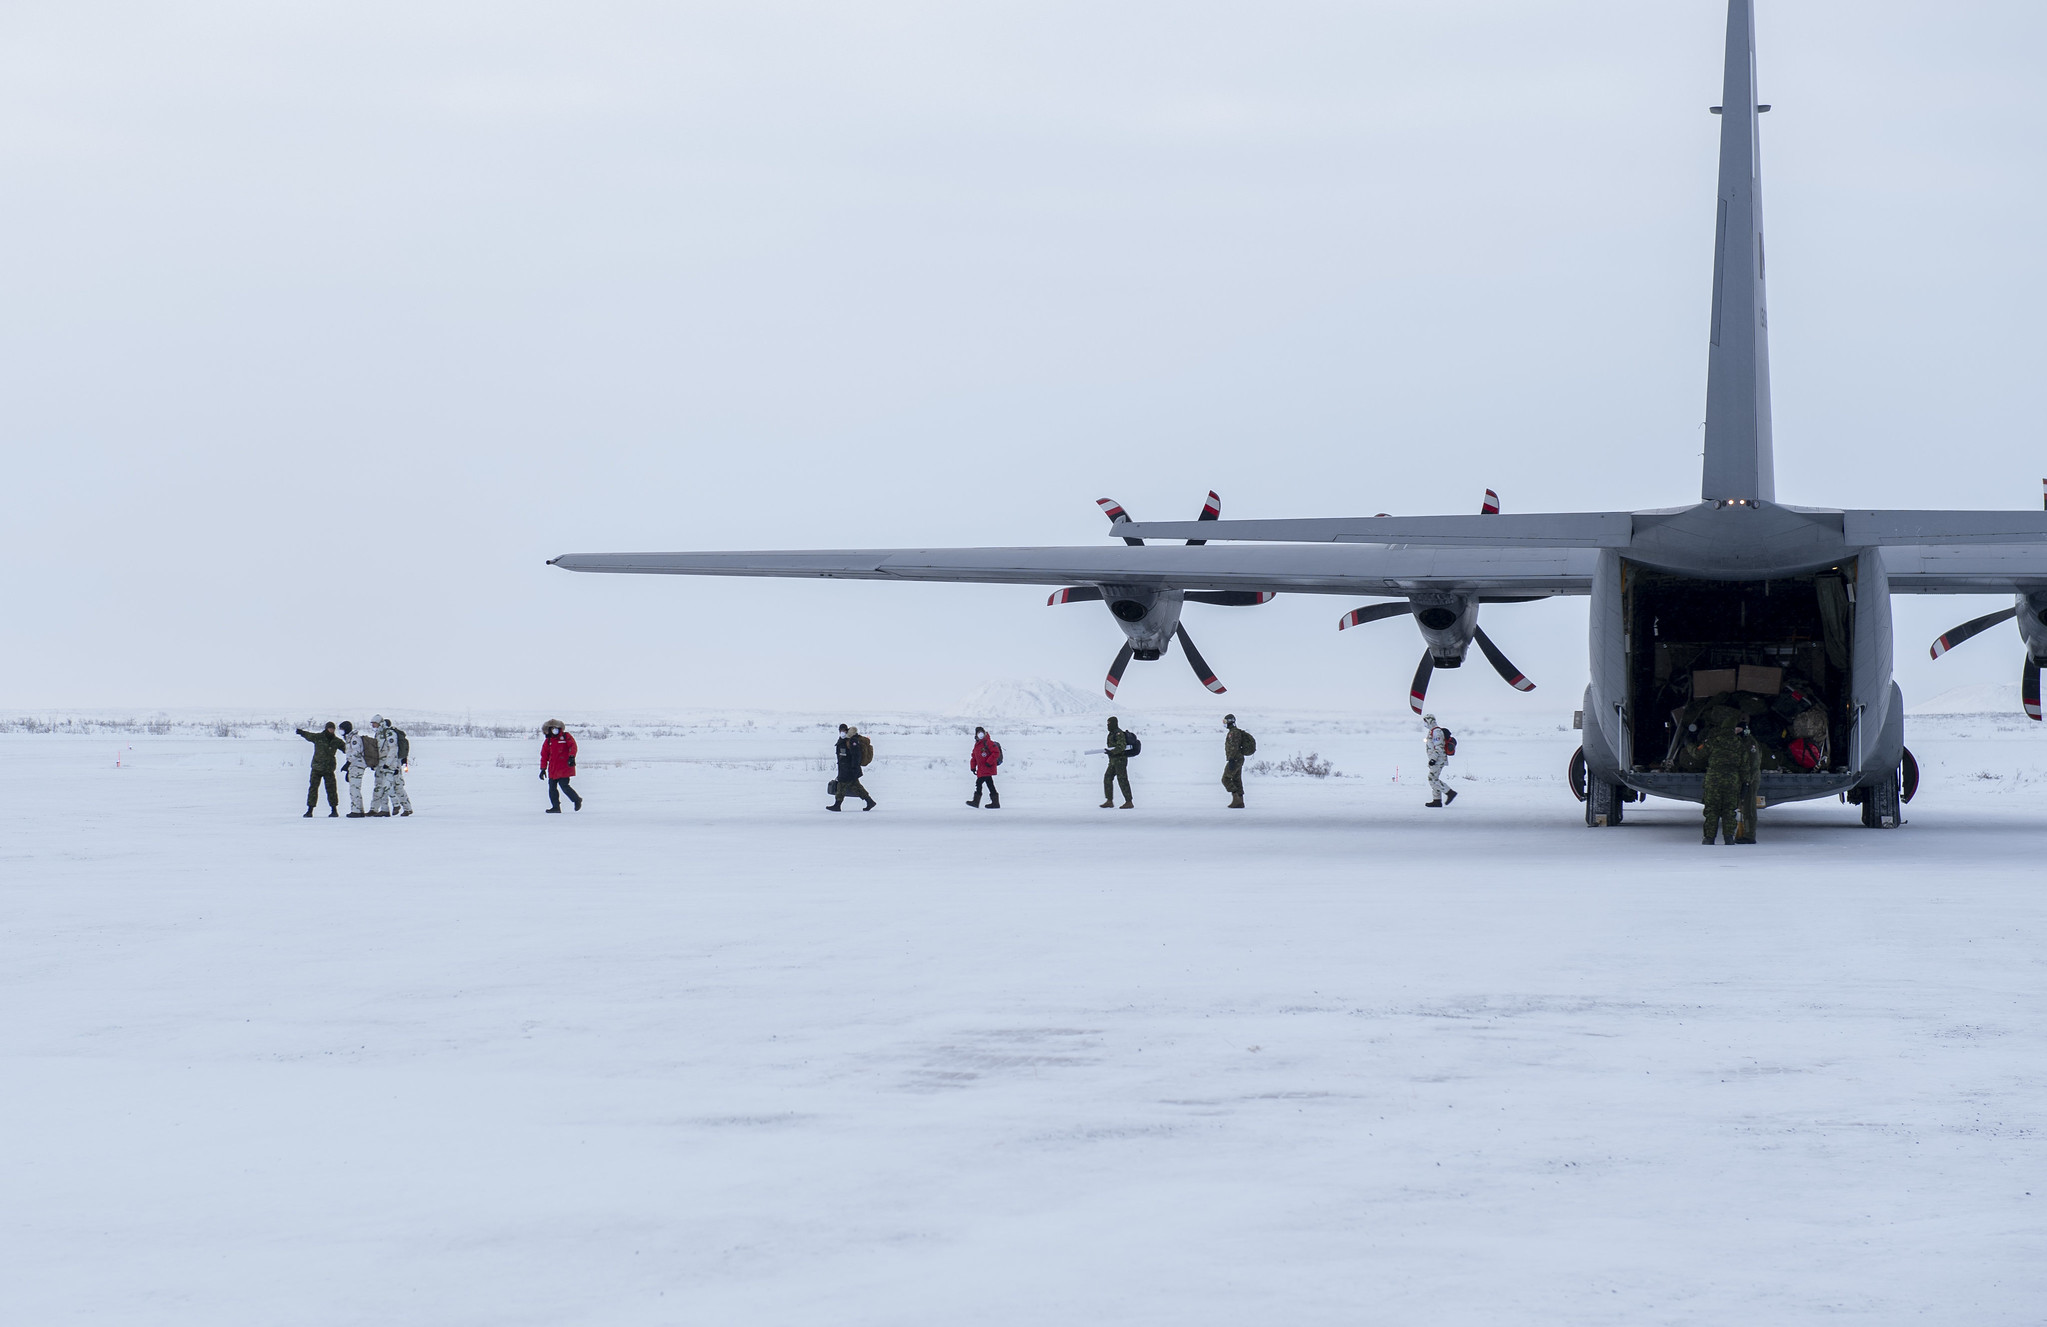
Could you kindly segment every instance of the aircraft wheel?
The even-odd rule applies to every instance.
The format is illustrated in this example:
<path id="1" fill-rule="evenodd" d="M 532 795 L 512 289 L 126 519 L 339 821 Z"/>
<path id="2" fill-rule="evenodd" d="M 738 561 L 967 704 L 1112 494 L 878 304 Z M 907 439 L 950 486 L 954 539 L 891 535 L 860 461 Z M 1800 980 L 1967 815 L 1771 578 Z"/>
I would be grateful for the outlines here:
<path id="1" fill-rule="evenodd" d="M 1865 828 L 1891 829 L 1898 827 L 1902 822 L 1900 811 L 1900 776 L 1898 770 L 1892 770 L 1876 784 L 1864 787 L 1861 803 L 1861 822 Z"/>
<path id="2" fill-rule="evenodd" d="M 1587 761 L 1582 746 L 1574 751 L 1567 768 L 1567 780 L 1574 797 L 1582 803 L 1587 800 Z"/>

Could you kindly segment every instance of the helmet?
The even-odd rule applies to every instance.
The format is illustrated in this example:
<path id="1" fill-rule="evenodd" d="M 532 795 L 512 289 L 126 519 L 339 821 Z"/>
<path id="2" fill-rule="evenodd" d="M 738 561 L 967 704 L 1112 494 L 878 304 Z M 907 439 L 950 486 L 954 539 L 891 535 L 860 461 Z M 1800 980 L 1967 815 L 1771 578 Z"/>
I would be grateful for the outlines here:
<path id="1" fill-rule="evenodd" d="M 1223 719 L 1226 725 L 1234 725 L 1237 717 L 1233 714 L 1224 714 Z"/>
<path id="2" fill-rule="evenodd" d="M 1420 718 L 1424 724 L 1432 727 L 1435 726 L 1436 720 L 1434 714 L 1425 714 Z"/>
<path id="3" fill-rule="evenodd" d="M 382 714 L 373 715 L 371 722 L 373 727 L 380 727 L 384 725 L 386 721 Z"/>

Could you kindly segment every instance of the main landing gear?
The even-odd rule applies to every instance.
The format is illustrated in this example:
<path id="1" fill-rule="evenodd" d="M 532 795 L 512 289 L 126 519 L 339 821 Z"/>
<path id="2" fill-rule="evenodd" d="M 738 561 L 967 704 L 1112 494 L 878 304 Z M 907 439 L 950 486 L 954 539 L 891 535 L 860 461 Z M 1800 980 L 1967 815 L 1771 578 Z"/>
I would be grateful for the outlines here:
<path id="1" fill-rule="evenodd" d="M 1575 751 L 1568 766 L 1567 777 L 1573 794 L 1585 805 L 1585 824 L 1589 827 L 1611 827 L 1623 824 L 1625 803 L 1635 801 L 1640 796 L 1635 790 L 1591 776 L 1582 747 Z"/>

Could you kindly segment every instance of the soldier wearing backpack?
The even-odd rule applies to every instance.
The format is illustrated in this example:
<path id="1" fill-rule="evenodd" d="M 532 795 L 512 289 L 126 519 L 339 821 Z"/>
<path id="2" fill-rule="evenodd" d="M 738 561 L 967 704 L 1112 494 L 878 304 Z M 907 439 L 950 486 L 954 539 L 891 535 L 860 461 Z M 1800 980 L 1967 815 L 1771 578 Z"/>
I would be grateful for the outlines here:
<path id="1" fill-rule="evenodd" d="M 366 817 L 362 786 L 366 771 L 374 764 L 374 742 L 365 734 L 357 731 L 351 721 L 342 721 L 338 726 L 344 745 L 345 764 L 342 773 L 348 785 L 351 809 L 346 818 L 362 818 Z"/>
<path id="2" fill-rule="evenodd" d="M 981 804 L 982 789 L 984 784 L 989 796 L 988 809 L 999 809 L 1000 803 L 994 777 L 1003 759 L 1002 747 L 990 737 L 985 728 L 978 727 L 974 730 L 976 740 L 970 756 L 970 770 L 977 777 L 973 797 L 965 804 L 978 808 Z"/>
<path id="3" fill-rule="evenodd" d="M 871 741 L 858 733 L 858 729 L 842 724 L 835 749 L 838 776 L 829 787 L 836 800 L 825 809 L 835 812 L 841 811 L 846 796 L 858 796 L 865 801 L 864 810 L 871 811 L 877 804 L 861 783 L 862 768 L 873 761 L 873 747 Z"/>
<path id="4" fill-rule="evenodd" d="M 1229 809 L 1244 809 L 1244 788 L 1242 780 L 1242 770 L 1245 759 L 1256 752 L 1256 738 L 1236 725 L 1234 714 L 1225 714 L 1224 721 L 1226 730 L 1225 747 L 1225 769 L 1220 782 L 1232 795 Z"/>
<path id="5" fill-rule="evenodd" d="M 1428 781 L 1435 798 L 1424 805 L 1431 808 L 1443 807 L 1454 801 L 1458 793 L 1444 782 L 1442 774 L 1447 762 L 1456 752 L 1456 740 L 1452 731 L 1437 726 L 1433 715 L 1423 715 L 1422 720 L 1426 730 L 1426 745 L 1428 764 Z"/>
<path id="6" fill-rule="evenodd" d="M 369 816 L 374 817 L 411 816 L 414 812 L 405 787 L 404 766 L 409 759 L 409 742 L 404 732 L 380 715 L 372 718 L 377 756 L 374 772 L 373 794 Z"/>
<path id="7" fill-rule="evenodd" d="M 1115 716 L 1107 718 L 1107 745 L 1100 752 L 1108 757 L 1103 783 L 1105 800 L 1101 805 L 1102 809 L 1109 809 L 1115 806 L 1115 791 L 1119 784 L 1123 797 L 1121 809 L 1134 809 L 1128 773 L 1128 759 L 1142 748 L 1135 734 L 1122 730 Z"/>

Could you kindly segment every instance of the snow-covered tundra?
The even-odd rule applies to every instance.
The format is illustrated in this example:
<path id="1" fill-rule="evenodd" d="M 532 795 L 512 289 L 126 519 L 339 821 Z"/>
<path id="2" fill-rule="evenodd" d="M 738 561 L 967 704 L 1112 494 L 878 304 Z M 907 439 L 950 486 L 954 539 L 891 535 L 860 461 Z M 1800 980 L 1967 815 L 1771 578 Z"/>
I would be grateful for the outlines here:
<path id="1" fill-rule="evenodd" d="M 1455 807 L 1425 810 L 1418 735 L 1407 721 L 1241 713 L 1267 762 L 1315 751 L 1338 775 L 1252 778 L 1247 811 L 1226 812 L 1214 716 L 1124 713 L 1147 747 L 1132 764 L 1137 810 L 1101 811 L 1094 717 L 992 723 L 1007 752 L 1000 811 L 966 808 L 969 717 L 719 716 L 581 727 L 583 812 L 546 816 L 535 741 L 415 732 L 412 820 L 300 819 L 309 748 L 283 725 L 0 732 L 0 901 L 0 1321 L 27 1324 L 1097 1324 L 2040 1323 L 2047 1301 L 2047 887 L 2047 740 L 2003 719 L 1916 720 L 1910 736 L 1927 779 L 1903 830 L 1870 831 L 1834 802 L 1768 812 L 1758 847 L 1700 847 L 1697 807 L 1653 802 L 1614 831 L 1587 831 L 1563 784 L 1568 721 L 1461 724 Z M 874 813 L 824 814 L 830 737 L 848 717 L 875 737 Z"/>

